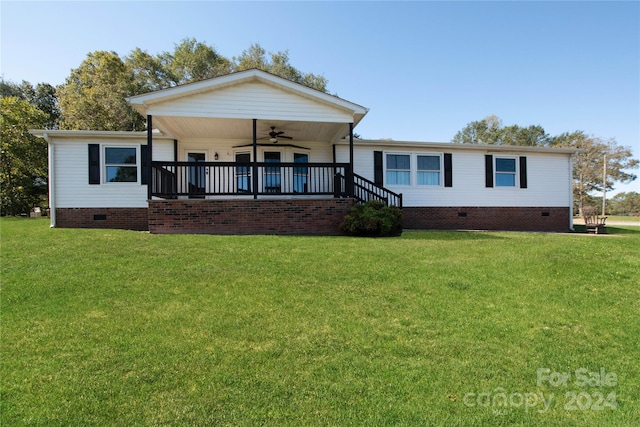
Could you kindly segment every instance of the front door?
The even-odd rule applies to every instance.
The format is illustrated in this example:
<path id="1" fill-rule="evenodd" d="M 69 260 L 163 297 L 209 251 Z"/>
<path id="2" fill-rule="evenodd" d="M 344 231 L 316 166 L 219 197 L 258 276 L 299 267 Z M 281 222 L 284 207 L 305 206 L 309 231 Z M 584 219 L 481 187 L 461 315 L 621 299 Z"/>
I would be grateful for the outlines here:
<path id="1" fill-rule="evenodd" d="M 190 198 L 204 198 L 206 191 L 206 183 L 207 171 L 205 166 L 203 166 L 197 164 L 206 162 L 206 154 L 203 152 L 187 152 L 187 161 L 196 165 L 188 167 L 188 190 Z"/>

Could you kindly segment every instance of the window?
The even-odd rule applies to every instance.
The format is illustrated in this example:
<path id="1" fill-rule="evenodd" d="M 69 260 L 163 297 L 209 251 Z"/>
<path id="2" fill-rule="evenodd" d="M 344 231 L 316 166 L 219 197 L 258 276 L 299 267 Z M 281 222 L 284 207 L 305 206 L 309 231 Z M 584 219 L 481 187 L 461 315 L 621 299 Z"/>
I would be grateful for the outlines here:
<path id="1" fill-rule="evenodd" d="M 408 154 L 386 154 L 386 171 L 387 185 L 410 185 L 410 179 L 411 171 L 410 162 L 411 156 Z"/>
<path id="2" fill-rule="evenodd" d="M 495 162 L 495 180 L 496 186 L 501 187 L 516 187 L 516 158 L 502 158 L 496 157 Z"/>
<path id="3" fill-rule="evenodd" d="M 440 185 L 440 173 L 441 167 L 440 156 L 436 155 L 417 155 L 417 185 L 433 185 L 437 186 Z"/>
<path id="4" fill-rule="evenodd" d="M 137 182 L 138 177 L 137 156 L 137 149 L 134 147 L 104 147 L 105 158 L 104 162 L 105 174 L 105 182 Z"/>

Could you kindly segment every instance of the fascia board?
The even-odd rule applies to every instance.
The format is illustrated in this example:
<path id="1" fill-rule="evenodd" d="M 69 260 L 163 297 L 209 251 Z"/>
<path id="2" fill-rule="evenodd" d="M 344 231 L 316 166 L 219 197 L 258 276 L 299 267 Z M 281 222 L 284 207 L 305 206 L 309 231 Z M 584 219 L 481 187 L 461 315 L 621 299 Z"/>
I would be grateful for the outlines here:
<path id="1" fill-rule="evenodd" d="M 355 139 L 354 143 L 361 146 L 384 147 L 430 148 L 444 150 L 481 151 L 489 153 L 494 152 L 518 152 L 547 153 L 573 155 L 582 151 L 576 148 L 534 147 L 522 146 L 480 144 L 467 144 L 440 142 L 401 141 L 391 140 L 369 140 Z M 340 140 L 335 143 L 341 145 L 349 143 L 345 140 Z"/>

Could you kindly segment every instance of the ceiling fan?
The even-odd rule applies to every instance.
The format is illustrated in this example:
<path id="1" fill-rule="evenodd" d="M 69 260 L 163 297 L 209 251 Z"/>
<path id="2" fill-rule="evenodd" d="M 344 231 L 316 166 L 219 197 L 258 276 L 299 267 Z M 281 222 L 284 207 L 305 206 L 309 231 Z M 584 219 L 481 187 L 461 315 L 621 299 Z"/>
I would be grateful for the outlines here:
<path id="1" fill-rule="evenodd" d="M 285 131 L 280 131 L 276 132 L 275 130 L 275 126 L 271 126 L 271 132 L 268 133 L 269 137 L 269 141 L 273 143 L 277 143 L 279 138 L 280 139 L 293 139 L 292 137 L 284 135 Z M 262 137 L 264 138 L 259 138 L 262 139 L 267 139 L 267 137 Z"/>

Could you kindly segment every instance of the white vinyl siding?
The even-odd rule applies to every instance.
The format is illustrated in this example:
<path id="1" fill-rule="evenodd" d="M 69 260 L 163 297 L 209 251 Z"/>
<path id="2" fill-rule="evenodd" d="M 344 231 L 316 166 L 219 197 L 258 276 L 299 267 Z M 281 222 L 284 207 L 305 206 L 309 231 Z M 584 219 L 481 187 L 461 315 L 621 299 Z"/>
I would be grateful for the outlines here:
<path id="1" fill-rule="evenodd" d="M 245 83 L 241 85 L 218 89 L 213 91 L 151 105 L 146 114 L 164 116 L 232 118 L 298 121 L 349 123 L 354 121 L 352 112 L 307 98 L 264 83 Z"/>
<path id="2" fill-rule="evenodd" d="M 138 154 L 140 152 L 139 145 L 146 145 L 146 140 L 133 141 L 129 139 L 121 141 L 110 139 L 93 139 L 89 140 L 55 140 L 55 154 L 52 165 L 55 169 L 55 180 L 54 187 L 56 208 L 113 207 L 147 207 L 147 185 L 140 185 L 139 177 L 137 183 L 105 183 L 103 167 L 101 171 L 101 179 L 102 185 L 90 185 L 88 181 L 88 143 L 101 144 L 101 164 L 104 165 L 104 147 L 122 146 L 127 147 L 136 146 Z M 154 160 L 173 160 L 173 142 L 165 140 L 153 142 L 153 154 Z M 138 167 L 138 176 L 140 173 L 140 167 Z"/>
<path id="3" fill-rule="evenodd" d="M 466 207 L 470 206 L 485 207 L 494 206 L 533 207 L 537 206 L 550 207 L 571 207 L 571 167 L 570 155 L 563 153 L 536 153 L 530 151 L 519 153 L 515 149 L 513 155 L 493 154 L 499 157 L 510 157 L 527 156 L 528 189 L 517 188 L 507 191 L 498 191 L 494 188 L 485 188 L 485 151 L 458 149 L 452 144 L 444 149 L 452 154 L 453 188 L 447 188 L 440 186 L 413 186 L 388 188 L 403 194 L 403 206 Z M 356 145 L 354 149 L 354 172 L 372 181 L 374 177 L 373 151 L 398 152 L 399 147 L 377 145 L 370 146 Z M 347 144 L 336 146 L 337 162 L 349 162 L 349 148 Z M 410 147 L 412 151 L 419 155 L 422 153 L 414 147 Z M 430 155 L 427 150 L 421 154 Z"/>

